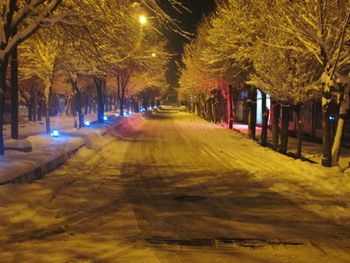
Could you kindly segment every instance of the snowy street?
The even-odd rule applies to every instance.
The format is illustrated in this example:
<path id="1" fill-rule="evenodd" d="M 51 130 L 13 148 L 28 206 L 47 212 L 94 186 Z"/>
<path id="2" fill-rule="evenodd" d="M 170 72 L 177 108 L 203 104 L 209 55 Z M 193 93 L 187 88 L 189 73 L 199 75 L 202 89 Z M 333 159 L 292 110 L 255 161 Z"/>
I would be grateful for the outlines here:
<path id="1" fill-rule="evenodd" d="M 32 184 L 8 185 L 0 186 L 0 262 L 209 262 L 278 263 L 282 262 L 315 263 L 350 262 L 350 207 L 348 202 L 350 195 L 350 180 L 348 174 L 339 173 L 338 168 L 327 168 L 287 157 L 260 146 L 243 135 L 207 122 L 191 114 L 171 110 L 165 110 L 141 118 L 137 128 L 133 126 L 114 131 L 78 151 L 65 165 Z"/>

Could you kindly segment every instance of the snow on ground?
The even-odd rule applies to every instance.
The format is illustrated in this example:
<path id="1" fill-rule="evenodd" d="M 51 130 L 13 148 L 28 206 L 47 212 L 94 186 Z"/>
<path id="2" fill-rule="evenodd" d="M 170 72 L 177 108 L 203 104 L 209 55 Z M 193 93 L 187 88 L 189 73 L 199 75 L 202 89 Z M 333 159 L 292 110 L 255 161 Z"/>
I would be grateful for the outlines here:
<path id="1" fill-rule="evenodd" d="M 320 214 L 330 216 L 339 219 L 344 218 L 348 218 L 350 212 L 347 205 L 344 201 L 344 197 L 350 197 L 350 171 L 349 167 L 350 159 L 350 148 L 342 147 L 338 166 L 331 168 L 324 168 L 320 166 L 322 158 L 322 144 L 307 141 L 303 141 L 303 146 L 302 153 L 305 157 L 318 163 L 317 165 L 312 165 L 302 161 L 286 157 L 283 162 L 283 166 L 289 166 L 300 171 L 298 177 L 286 176 L 289 173 L 279 173 L 278 180 L 274 179 L 275 181 L 272 188 L 279 192 L 282 191 L 299 196 L 302 198 L 306 197 L 309 193 L 303 191 L 307 188 L 314 193 L 318 197 L 312 197 L 308 206 L 311 210 L 316 210 Z M 297 145 L 297 139 L 293 137 L 289 137 L 288 151 L 292 153 L 296 153 Z M 243 134 L 248 135 L 248 126 L 244 124 L 234 124 L 233 128 Z M 316 204 L 317 201 L 331 202 L 333 205 L 329 206 L 325 211 L 322 206 Z M 268 132 L 268 142 L 272 143 L 272 135 L 270 129 Z M 261 128 L 257 126 L 257 138 L 260 138 Z M 259 177 L 259 173 L 256 175 Z M 270 178 L 269 180 L 274 180 Z"/>
<path id="2" fill-rule="evenodd" d="M 302 155 L 307 158 L 320 164 L 322 159 L 322 144 L 314 142 L 307 141 L 303 141 L 302 146 Z M 342 147 L 341 152 L 339 163 L 339 168 L 344 171 L 350 174 L 350 169 L 346 171 L 349 167 L 350 159 L 350 148 Z M 288 152 L 296 154 L 297 150 L 297 139 L 290 136 L 288 140 L 289 140 L 288 145 Z M 248 133 L 248 125 L 244 124 L 236 123 L 233 125 L 233 129 L 247 135 Z M 271 130 L 268 130 L 268 141 L 272 146 L 272 137 Z M 261 127 L 257 127 L 256 132 L 258 140 L 260 139 L 261 131 Z M 222 127 L 226 127 L 228 125 L 221 125 Z"/>
<path id="3" fill-rule="evenodd" d="M 7 182 L 45 165 L 49 162 L 53 161 L 67 154 L 69 154 L 86 144 L 91 145 L 93 141 L 103 136 L 107 131 L 109 126 L 113 126 L 117 124 L 119 118 L 117 118 L 110 113 L 105 114 L 110 118 L 103 124 L 93 123 L 88 127 L 80 129 L 71 128 L 72 123 L 68 122 L 70 118 L 60 117 L 53 118 L 52 128 L 59 128 L 60 134 L 58 137 L 51 137 L 45 134 L 41 127 L 40 123 L 29 124 L 26 129 L 22 130 L 22 134 L 32 134 L 24 140 L 14 141 L 16 140 L 6 140 L 5 144 L 9 145 L 22 146 L 22 144 L 31 146 L 32 152 L 25 153 L 12 150 L 7 150 L 4 156 L 0 156 L 0 184 Z M 87 119 L 92 119 L 92 115 Z M 131 117 L 130 119 L 135 119 Z"/>
<path id="4" fill-rule="evenodd" d="M 308 209 L 324 217 L 339 220 L 339 222 L 348 224 L 347 220 L 350 218 L 350 207 L 346 201 L 350 196 L 350 177 L 348 173 L 342 173 L 340 167 L 325 168 L 318 163 L 314 164 L 304 161 L 294 159 L 276 152 L 271 149 L 261 147 L 258 143 L 253 141 L 246 136 L 247 132 L 247 125 L 237 124 L 233 128 L 241 133 L 231 131 L 224 127 L 220 128 L 225 130 L 232 139 L 229 143 L 225 140 L 214 140 L 220 149 L 227 149 L 222 152 L 234 160 L 232 161 L 255 176 L 258 180 L 268 184 L 271 190 L 282 194 L 292 199 L 304 200 Z M 321 145 L 315 143 L 305 142 L 303 150 L 305 155 L 319 161 L 320 155 L 316 155 L 316 152 L 321 152 Z M 215 138 L 220 137 L 221 132 L 214 128 L 212 132 L 208 133 L 203 133 L 201 140 L 205 142 Z M 296 148 L 296 139 L 290 138 L 289 148 L 292 153 Z M 202 130 L 203 121 L 197 120 L 198 130 Z M 326 210 L 320 203 L 321 202 L 329 203 Z M 217 137 L 212 133 L 218 133 Z M 314 155 L 306 154 L 313 152 Z"/>
<path id="5" fill-rule="evenodd" d="M 19 131 L 20 139 L 24 139 L 32 135 L 46 133 L 45 118 L 44 116 L 41 121 L 32 122 L 25 119 L 21 119 L 19 125 Z M 74 116 L 54 116 L 50 118 L 51 128 L 54 129 L 65 130 L 74 128 Z M 4 138 L 9 139 L 11 135 L 11 125 L 7 123 L 4 127 Z M 92 122 L 92 121 L 96 120 L 96 114 L 88 114 L 84 116 L 85 120 Z M 107 115 L 112 115 L 112 113 L 108 112 Z"/>
<path id="6" fill-rule="evenodd" d="M 48 175 L 42 180 L 29 184 L 11 184 L 0 186 L 0 250 L 0 262 L 97 262 L 97 259 L 103 259 L 107 262 L 118 262 L 120 258 L 128 258 L 124 251 L 136 248 L 121 239 L 117 241 L 111 237 L 109 241 L 103 238 L 110 234 L 117 237 L 120 232 L 138 225 L 131 209 L 125 198 L 123 189 L 119 183 L 122 162 L 129 146 L 129 142 L 117 139 L 121 136 L 118 129 L 104 136 L 95 136 L 89 137 L 89 144 L 81 149 L 59 169 Z M 128 129 L 131 132 L 143 123 L 143 119 L 137 114 L 123 119 L 115 126 L 120 128 L 132 124 Z M 146 249 L 139 248 L 131 259 L 123 262 L 142 262 L 153 253 Z M 118 224 L 113 224 L 114 220 L 118 220 Z"/>
<path id="7" fill-rule="evenodd" d="M 347 175 L 340 172 L 338 168 L 325 168 L 319 165 L 296 160 L 262 147 L 242 134 L 219 127 L 190 114 L 173 112 L 150 115 L 121 124 L 106 136 L 90 140 L 90 147 L 84 147 L 63 166 L 41 180 L 28 185 L 0 185 L 0 258 L 7 262 L 175 262 L 292 263 L 312 263 L 349 262 L 349 214 L 350 181 Z M 193 195 L 204 198 L 193 202 L 179 202 L 177 198 Z"/>

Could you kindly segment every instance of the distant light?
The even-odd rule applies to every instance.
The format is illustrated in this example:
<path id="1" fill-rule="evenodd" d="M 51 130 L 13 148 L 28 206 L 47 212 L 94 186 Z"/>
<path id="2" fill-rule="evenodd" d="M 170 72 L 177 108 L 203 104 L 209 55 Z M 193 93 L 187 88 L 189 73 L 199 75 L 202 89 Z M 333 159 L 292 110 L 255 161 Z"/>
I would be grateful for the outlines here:
<path id="1" fill-rule="evenodd" d="M 88 121 L 86 121 L 84 122 L 85 126 L 90 126 L 90 122 Z"/>
<path id="2" fill-rule="evenodd" d="M 330 115 L 329 118 L 329 120 L 335 120 L 337 118 L 333 115 Z"/>
<path id="3" fill-rule="evenodd" d="M 105 115 L 103 118 L 104 121 L 107 121 L 108 119 L 107 115 L 106 117 Z"/>
<path id="4" fill-rule="evenodd" d="M 133 8 L 135 8 L 139 6 L 140 4 L 136 2 L 135 1 L 132 5 Z"/>
<path id="5" fill-rule="evenodd" d="M 132 113 L 132 111 L 129 111 L 130 116 Z"/>
<path id="6" fill-rule="evenodd" d="M 117 113 L 114 115 L 117 117 L 119 117 L 119 114 Z"/>
<path id="7" fill-rule="evenodd" d="M 59 135 L 59 131 L 56 129 L 55 129 L 51 132 L 50 136 L 53 137 L 58 137 Z"/>
<path id="8" fill-rule="evenodd" d="M 152 57 L 156 57 L 156 53 L 152 53 Z"/>
<path id="9" fill-rule="evenodd" d="M 139 18 L 139 22 L 143 25 L 146 24 L 147 20 L 147 19 L 145 15 L 141 15 Z"/>
<path id="10" fill-rule="evenodd" d="M 126 112 L 123 113 L 125 114 L 123 115 L 128 116 L 128 113 Z"/>

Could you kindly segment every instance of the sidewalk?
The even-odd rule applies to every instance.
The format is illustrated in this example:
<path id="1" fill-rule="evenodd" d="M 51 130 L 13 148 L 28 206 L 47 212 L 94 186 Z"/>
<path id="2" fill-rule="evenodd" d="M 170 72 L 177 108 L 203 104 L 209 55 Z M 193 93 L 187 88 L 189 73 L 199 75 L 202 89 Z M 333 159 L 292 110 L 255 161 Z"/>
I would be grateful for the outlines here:
<path id="1" fill-rule="evenodd" d="M 20 120 L 19 127 L 19 138 L 24 139 L 32 135 L 38 134 L 45 133 L 46 129 L 46 120 L 44 116 L 41 121 L 34 121 L 36 122 L 25 120 Z M 74 128 L 74 116 L 55 116 L 50 118 L 50 122 L 52 130 L 53 129 L 65 130 Z M 3 126 L 4 134 L 4 139 L 10 139 L 11 133 L 11 124 L 7 124 Z M 84 119 L 91 122 L 97 120 L 96 114 L 88 114 L 84 116 Z M 106 115 L 112 115 L 112 112 L 107 112 Z"/>
<path id="2" fill-rule="evenodd" d="M 11 182 L 29 182 L 43 177 L 47 173 L 53 170 L 64 163 L 67 159 L 79 149 L 91 141 L 102 137 L 111 128 L 118 124 L 122 118 L 113 116 L 113 113 L 106 113 L 108 119 L 104 124 L 93 123 L 88 127 L 78 129 L 72 128 L 74 124 L 72 117 L 54 117 L 52 123 L 52 129 L 59 129 L 60 135 L 57 137 L 51 137 L 45 134 L 45 124 L 38 123 L 29 123 L 21 124 L 21 138 L 26 140 L 21 140 L 21 142 L 32 147 L 32 152 L 22 152 L 14 150 L 7 150 L 4 156 L 0 156 L 0 184 Z M 86 119 L 90 121 L 95 119 L 94 115 L 89 115 Z M 5 143 L 7 143 L 11 140 L 6 140 Z"/>
<path id="3" fill-rule="evenodd" d="M 307 158 L 317 163 L 321 164 L 322 156 L 322 144 L 313 142 L 303 141 L 302 146 L 302 155 Z M 342 171 L 346 171 L 350 174 L 349 164 L 350 160 L 350 149 L 342 147 L 339 162 L 339 166 Z M 293 137 L 289 137 L 288 142 L 288 152 L 295 154 L 297 151 L 297 139 Z M 236 123 L 233 125 L 233 129 L 243 134 L 248 135 L 248 125 Z M 257 127 L 256 132 L 256 136 L 258 140 L 260 140 L 261 132 L 261 127 Z M 271 130 L 268 130 L 268 143 L 272 145 L 272 137 Z"/>

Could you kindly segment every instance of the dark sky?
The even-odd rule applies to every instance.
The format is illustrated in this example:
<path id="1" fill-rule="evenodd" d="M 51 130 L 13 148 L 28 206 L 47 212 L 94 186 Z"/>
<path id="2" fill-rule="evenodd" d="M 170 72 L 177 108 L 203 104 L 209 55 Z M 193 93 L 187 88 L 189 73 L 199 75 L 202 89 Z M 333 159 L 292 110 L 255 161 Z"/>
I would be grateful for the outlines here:
<path id="1" fill-rule="evenodd" d="M 178 12 L 166 4 L 163 4 L 164 10 L 172 17 L 177 20 L 182 29 L 186 31 L 191 33 L 195 33 L 197 26 L 203 16 L 205 16 L 212 11 L 215 7 L 215 0 L 181 0 L 182 4 L 192 12 L 190 13 L 187 11 Z M 169 70 L 167 74 L 168 81 L 171 88 L 176 88 L 178 81 L 178 72 L 176 64 L 176 61 L 180 61 L 183 49 L 184 44 L 190 41 L 184 37 L 179 34 L 173 32 L 167 31 L 165 33 L 169 40 L 168 48 L 170 52 L 175 54 L 172 60 L 169 65 Z"/>

